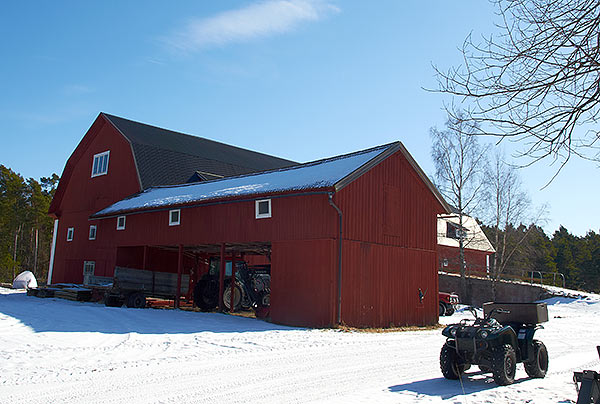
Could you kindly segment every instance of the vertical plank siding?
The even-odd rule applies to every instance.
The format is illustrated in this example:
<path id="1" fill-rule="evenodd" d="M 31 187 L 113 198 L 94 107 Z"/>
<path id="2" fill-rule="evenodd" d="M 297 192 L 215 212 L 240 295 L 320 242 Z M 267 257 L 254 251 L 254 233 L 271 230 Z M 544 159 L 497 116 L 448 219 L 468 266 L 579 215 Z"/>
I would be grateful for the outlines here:
<path id="1" fill-rule="evenodd" d="M 334 325 L 337 313 L 338 233 L 338 215 L 325 194 L 280 197 L 272 195 L 272 218 L 256 219 L 254 200 L 248 200 L 193 207 L 181 207 L 180 225 L 169 226 L 169 210 L 127 215 L 125 230 L 116 230 L 116 217 L 90 221 L 89 216 L 100 208 L 138 191 L 139 187 L 129 145 L 111 126 L 92 127 L 84 149 L 78 151 L 77 169 L 73 169 L 61 203 L 58 239 L 55 263 L 55 281 L 82 282 L 83 260 L 96 260 L 96 275 L 111 276 L 116 263 L 140 265 L 147 261 L 148 269 L 177 271 L 177 254 L 148 248 L 144 259 L 144 246 L 190 246 L 203 244 L 271 242 L 271 317 L 274 322 L 292 325 L 320 327 Z M 437 319 L 437 228 L 436 215 L 444 210 L 400 151 L 385 160 L 335 194 L 333 199 L 343 212 L 342 321 L 348 325 L 366 327 L 435 323 Z M 89 179 L 93 154 L 110 149 L 109 175 Z M 97 240 L 88 240 L 89 224 L 97 224 Z M 185 256 L 182 269 L 185 274 L 195 265 L 191 258 Z M 73 242 L 65 242 L 67 227 L 76 227 Z M 419 301 L 419 288 L 426 296 Z"/>
<path id="2" fill-rule="evenodd" d="M 343 273 L 342 278 L 342 319 L 346 324 L 359 327 L 386 327 L 412 324 L 417 325 L 434 324 L 438 319 L 437 240 L 436 214 L 444 210 L 402 154 L 398 152 L 349 185 L 336 195 L 336 202 L 344 213 Z M 419 301 L 419 288 L 425 295 L 423 302 Z"/>
<path id="3" fill-rule="evenodd" d="M 336 292 L 335 285 L 335 271 L 337 259 L 335 240 L 329 239 L 319 240 L 289 241 L 274 242 L 272 246 L 271 293 L 271 320 L 276 323 L 300 326 L 321 327 L 332 325 L 334 321 L 334 308 Z"/>

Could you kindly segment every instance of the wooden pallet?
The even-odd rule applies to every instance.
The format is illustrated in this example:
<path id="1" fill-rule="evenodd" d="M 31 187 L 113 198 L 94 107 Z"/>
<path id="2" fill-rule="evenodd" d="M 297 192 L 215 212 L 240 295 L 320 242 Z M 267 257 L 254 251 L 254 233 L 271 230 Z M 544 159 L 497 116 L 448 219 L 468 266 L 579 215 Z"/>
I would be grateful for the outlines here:
<path id="1" fill-rule="evenodd" d="M 92 291 L 89 289 L 76 289 L 67 288 L 63 289 L 60 289 L 54 292 L 54 297 L 75 301 L 89 301 L 92 295 Z"/>

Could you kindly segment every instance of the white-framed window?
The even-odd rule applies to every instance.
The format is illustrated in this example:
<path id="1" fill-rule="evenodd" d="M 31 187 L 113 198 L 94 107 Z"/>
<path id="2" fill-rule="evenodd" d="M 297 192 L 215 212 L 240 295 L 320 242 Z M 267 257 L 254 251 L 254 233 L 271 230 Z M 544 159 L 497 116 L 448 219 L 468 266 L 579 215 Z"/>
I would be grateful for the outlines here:
<path id="1" fill-rule="evenodd" d="M 269 218 L 272 216 L 271 207 L 271 199 L 266 199 L 262 200 L 256 200 L 255 203 L 255 207 L 256 219 L 265 218 Z"/>
<path id="2" fill-rule="evenodd" d="M 83 275 L 94 275 L 95 269 L 95 261 L 84 261 L 83 271 Z"/>
<path id="3" fill-rule="evenodd" d="M 108 170 L 109 157 L 110 151 L 106 151 L 101 153 L 95 154 L 93 158 L 92 171 L 91 177 L 94 177 L 107 174 Z"/>
<path id="4" fill-rule="evenodd" d="M 169 226 L 173 226 L 181 224 L 180 223 L 180 209 L 176 209 L 174 210 L 170 210 L 169 213 Z"/>
<path id="5" fill-rule="evenodd" d="M 97 225 L 90 225 L 89 232 L 89 240 L 95 240 L 96 238 L 97 229 Z"/>
<path id="6" fill-rule="evenodd" d="M 67 241 L 72 241 L 74 237 L 74 229 L 75 228 L 71 227 L 67 229 Z"/>
<path id="7" fill-rule="evenodd" d="M 95 261 L 84 261 L 83 270 L 83 274 L 84 284 L 90 284 L 90 276 L 94 276 L 95 268 Z"/>
<path id="8" fill-rule="evenodd" d="M 117 230 L 124 230 L 125 228 L 126 220 L 126 216 L 118 216 L 117 219 Z"/>

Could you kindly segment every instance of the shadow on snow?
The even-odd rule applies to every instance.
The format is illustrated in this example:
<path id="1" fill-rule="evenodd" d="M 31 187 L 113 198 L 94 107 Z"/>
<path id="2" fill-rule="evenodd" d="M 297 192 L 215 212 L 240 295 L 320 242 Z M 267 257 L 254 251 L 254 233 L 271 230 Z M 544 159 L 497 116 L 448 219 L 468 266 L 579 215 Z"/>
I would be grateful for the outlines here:
<path id="1" fill-rule="evenodd" d="M 430 379 L 392 386 L 388 388 L 389 391 L 398 393 L 403 392 L 413 392 L 419 395 L 434 396 L 444 399 L 450 399 L 458 396 L 475 393 L 500 387 L 494 383 L 492 376 L 488 373 L 477 372 L 465 373 L 461 380 L 449 380 L 442 377 L 438 378 Z M 527 378 L 515 379 L 515 384 L 528 380 Z"/>
<path id="2" fill-rule="evenodd" d="M 206 332 L 222 333 L 251 332 L 259 332 L 277 330 L 286 331 L 299 330 L 297 328 L 278 325 L 255 319 L 216 313 L 207 313 L 176 310 L 144 309 L 135 309 L 108 307 L 96 303 L 76 302 L 55 298 L 42 299 L 26 295 L 25 293 L 12 293 L 10 294 L 0 294 L 0 322 L 4 315 L 16 319 L 36 332 L 94 332 L 112 334 L 138 333 L 143 334 L 180 334 Z"/>

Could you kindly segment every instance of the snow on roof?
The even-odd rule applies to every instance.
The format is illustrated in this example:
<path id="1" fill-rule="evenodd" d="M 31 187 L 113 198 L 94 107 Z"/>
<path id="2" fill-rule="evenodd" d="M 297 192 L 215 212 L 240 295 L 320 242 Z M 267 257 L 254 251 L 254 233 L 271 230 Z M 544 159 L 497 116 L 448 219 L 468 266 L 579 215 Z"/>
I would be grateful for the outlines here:
<path id="1" fill-rule="evenodd" d="M 118 213 L 212 200 L 239 196 L 265 194 L 290 191 L 298 191 L 332 187 L 370 161 L 397 143 L 392 143 L 362 151 L 286 168 L 198 183 L 150 188 L 129 198 L 121 200 L 106 208 L 96 213 L 92 217 L 110 216 Z"/>

